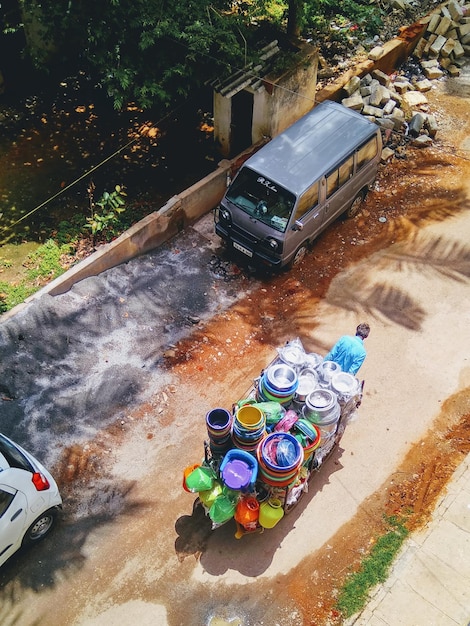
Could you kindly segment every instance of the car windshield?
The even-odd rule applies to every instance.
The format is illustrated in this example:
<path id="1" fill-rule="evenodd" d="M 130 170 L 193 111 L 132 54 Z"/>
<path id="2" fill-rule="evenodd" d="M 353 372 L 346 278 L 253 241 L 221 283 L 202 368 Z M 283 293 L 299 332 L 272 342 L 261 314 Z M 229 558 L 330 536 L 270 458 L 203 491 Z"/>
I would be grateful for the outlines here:
<path id="1" fill-rule="evenodd" d="M 245 212 L 262 222 L 281 232 L 285 232 L 295 201 L 295 197 L 292 193 L 265 177 L 260 175 L 248 167 L 243 167 L 228 190 L 226 196 L 229 201 Z"/>
<path id="2" fill-rule="evenodd" d="M 29 460 L 23 453 L 6 438 L 0 434 L 0 453 L 8 464 L 8 466 L 25 470 L 34 473 L 34 469 Z M 0 468 L 1 470 L 6 468 Z"/>

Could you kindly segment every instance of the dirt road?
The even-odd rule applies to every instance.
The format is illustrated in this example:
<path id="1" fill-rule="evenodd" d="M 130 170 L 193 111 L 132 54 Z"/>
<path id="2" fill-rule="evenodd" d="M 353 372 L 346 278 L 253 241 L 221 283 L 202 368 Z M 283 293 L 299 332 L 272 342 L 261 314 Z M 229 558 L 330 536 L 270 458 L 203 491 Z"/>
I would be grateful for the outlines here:
<path id="1" fill-rule="evenodd" d="M 470 272 L 470 224 L 469 95 L 464 81 L 458 88 L 448 81 L 439 84 L 428 97 L 442 127 L 433 149 L 407 149 L 407 157 L 383 168 L 362 212 L 353 220 L 332 225 L 298 269 L 274 278 L 234 280 L 232 297 L 224 295 L 217 305 L 165 350 L 164 359 L 153 366 L 160 383 L 114 421 L 111 414 L 84 444 L 85 425 L 81 425 L 80 444 L 68 446 L 56 457 L 56 469 L 67 505 L 63 526 L 32 553 L 21 555 L 2 572 L 0 620 L 2 624 L 97 626 L 138 623 L 176 626 L 336 624 L 342 622 L 334 607 L 335 591 L 349 570 L 369 548 L 382 527 L 382 514 L 412 509 L 409 525 L 421 523 L 467 446 L 470 408 L 469 324 Z M 371 324 L 367 358 L 360 375 L 366 379 L 365 396 L 358 419 L 349 426 L 337 452 L 324 467 L 297 508 L 274 529 L 236 541 L 231 523 L 212 533 L 207 519 L 191 513 L 194 497 L 181 489 L 182 470 L 202 457 L 206 411 L 217 406 L 230 407 L 287 338 L 300 337 L 308 350 L 325 353 L 340 334 L 351 332 L 362 319 Z M 137 382 L 138 361 L 130 364 L 123 336 L 107 346 L 106 358 L 120 372 L 127 367 Z M 89 299 L 94 297 L 84 283 L 76 294 Z M 124 308 L 132 316 L 137 306 L 129 301 Z M 151 333 L 145 337 L 149 354 L 153 350 Z M 207 281 L 207 289 L 218 290 L 221 283 Z M 207 268 L 200 268 L 193 280 L 200 281 Z M 96 364 L 90 344 L 89 365 Z M 203 221 L 200 232 L 207 233 L 207 221 Z"/>

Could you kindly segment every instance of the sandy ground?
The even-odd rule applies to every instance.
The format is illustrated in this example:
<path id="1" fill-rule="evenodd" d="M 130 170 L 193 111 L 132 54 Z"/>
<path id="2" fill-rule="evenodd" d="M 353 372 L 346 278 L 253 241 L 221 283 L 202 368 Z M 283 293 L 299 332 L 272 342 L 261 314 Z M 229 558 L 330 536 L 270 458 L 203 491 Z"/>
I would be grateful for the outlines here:
<path id="1" fill-rule="evenodd" d="M 469 343 L 470 251 L 468 247 L 470 187 L 468 93 L 465 80 L 458 88 L 443 82 L 429 95 L 430 107 L 438 111 L 441 132 L 433 148 L 424 151 L 409 149 L 405 158 L 383 168 L 362 212 L 353 220 L 332 225 L 300 266 L 287 275 L 239 282 L 241 292 L 212 312 L 167 350 L 159 371 L 160 382 L 139 406 L 134 404 L 116 420 L 109 419 L 89 440 L 64 449 L 55 461 L 68 508 L 62 527 L 30 555 L 22 555 L 2 573 L 0 620 L 3 624 L 97 626 L 138 623 L 175 626 L 339 624 L 342 618 L 333 607 L 337 588 L 382 530 L 384 512 L 399 514 L 410 509 L 409 527 L 423 523 L 437 495 L 468 446 L 470 367 L 467 347 Z M 361 320 L 368 320 L 372 329 L 366 345 L 369 354 L 360 374 L 365 380 L 365 396 L 357 419 L 348 427 L 337 452 L 320 471 L 299 506 L 274 529 L 236 541 L 231 523 L 212 532 L 207 519 L 192 509 L 194 496 L 181 490 L 182 469 L 202 459 L 206 412 L 215 406 L 231 407 L 288 338 L 300 337 L 308 350 L 325 353 L 340 334 L 351 333 Z M 118 368 L 125 368 L 130 354 L 121 345 L 109 343 L 107 357 Z M 201 223 L 200 231 L 208 233 L 207 222 Z M 131 371 L 140 366 L 136 355 Z"/>

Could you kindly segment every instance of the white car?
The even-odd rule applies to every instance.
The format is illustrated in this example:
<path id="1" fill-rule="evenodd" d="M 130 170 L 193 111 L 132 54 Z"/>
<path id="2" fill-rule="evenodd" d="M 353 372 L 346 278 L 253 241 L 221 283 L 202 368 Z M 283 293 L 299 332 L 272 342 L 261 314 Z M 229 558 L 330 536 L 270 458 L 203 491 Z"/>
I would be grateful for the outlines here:
<path id="1" fill-rule="evenodd" d="M 4 435 L 0 433 L 0 567 L 14 553 L 22 546 L 34 543 L 40 540 L 49 532 L 62 505 L 62 499 L 55 481 L 47 470 L 34 457 Z"/>

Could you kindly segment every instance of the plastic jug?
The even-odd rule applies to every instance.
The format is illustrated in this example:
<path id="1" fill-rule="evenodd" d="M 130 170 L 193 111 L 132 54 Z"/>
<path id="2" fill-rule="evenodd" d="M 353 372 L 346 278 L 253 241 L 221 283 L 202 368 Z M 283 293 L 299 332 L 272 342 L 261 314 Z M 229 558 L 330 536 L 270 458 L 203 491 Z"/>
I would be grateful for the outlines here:
<path id="1" fill-rule="evenodd" d="M 249 496 L 245 498 L 242 498 L 237 504 L 234 517 L 237 522 L 247 530 L 254 530 L 257 526 L 260 506 L 258 501 L 254 496 Z"/>
<path id="2" fill-rule="evenodd" d="M 273 528 L 280 520 L 284 515 L 284 511 L 282 507 L 282 502 L 277 498 L 271 498 L 267 501 L 262 503 L 260 507 L 259 516 L 259 524 L 265 528 Z"/>

